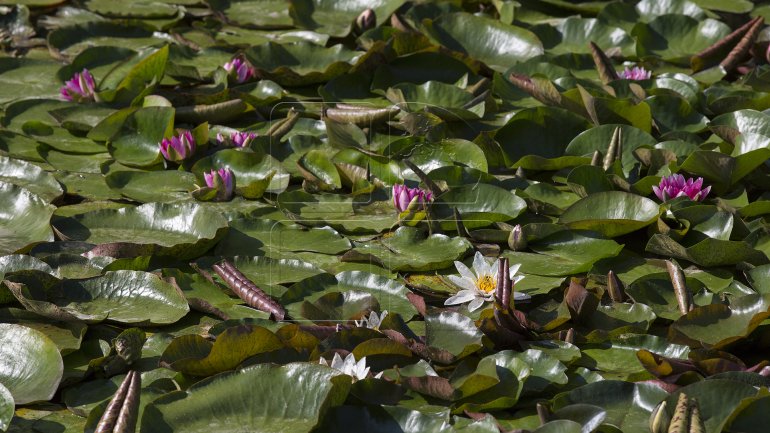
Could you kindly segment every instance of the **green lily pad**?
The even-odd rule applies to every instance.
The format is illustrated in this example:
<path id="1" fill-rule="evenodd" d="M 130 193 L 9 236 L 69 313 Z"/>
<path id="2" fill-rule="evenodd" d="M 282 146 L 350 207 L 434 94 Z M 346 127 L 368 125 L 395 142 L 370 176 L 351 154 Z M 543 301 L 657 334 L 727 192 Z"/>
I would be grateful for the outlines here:
<path id="1" fill-rule="evenodd" d="M 607 380 L 584 385 L 574 390 L 559 394 L 553 399 L 553 406 L 556 410 L 571 404 L 583 403 L 590 404 L 603 408 L 608 412 L 604 423 L 615 427 L 621 431 L 631 433 L 649 433 L 648 420 L 651 412 L 657 404 L 669 395 L 656 385 L 641 383 L 634 383 L 619 381 Z"/>
<path id="2" fill-rule="evenodd" d="M 56 220 L 54 225 L 59 232 L 71 239 L 97 244 L 116 243 L 131 243 L 141 245 L 157 254 L 187 258 L 195 257 L 215 244 L 227 231 L 227 223 L 222 215 L 194 203 L 179 203 L 175 204 L 157 203 L 148 203 L 139 207 L 131 208 L 98 210 Z M 173 231 L 168 229 L 173 226 Z"/>
<path id="3" fill-rule="evenodd" d="M 105 181 L 108 186 L 128 198 L 142 202 L 160 201 L 169 202 L 190 199 L 189 192 L 194 189 L 195 176 L 190 173 L 179 171 L 114 171 L 105 176 Z"/>
<path id="4" fill-rule="evenodd" d="M 13 100 L 31 96 L 42 97 L 54 97 L 58 95 L 60 85 L 52 78 L 61 66 L 58 62 L 48 60 L 25 58 L 3 57 L 0 61 L 0 104 L 4 104 Z"/>
<path id="5" fill-rule="evenodd" d="M 543 53 L 542 44 L 535 34 L 523 28 L 467 13 L 450 13 L 442 16 L 435 20 L 423 21 L 422 26 L 429 37 L 445 47 L 468 55 L 501 72 L 505 71 L 512 64 L 532 58 Z"/>
<path id="6" fill-rule="evenodd" d="M 60 196 L 63 192 L 61 187 L 53 175 L 41 169 L 37 166 L 27 162 L 2 156 L 0 156 L 0 181 L 7 182 L 23 187 L 32 193 L 49 202 Z"/>
<path id="7" fill-rule="evenodd" d="M 278 337 L 267 329 L 261 327 L 248 325 L 242 325 L 229 328 L 217 336 L 216 342 L 212 343 L 198 335 L 186 335 L 174 339 L 161 356 L 160 362 L 175 370 L 194 376 L 208 376 L 233 369 L 249 357 L 259 354 L 281 349 L 285 346 Z"/>
<path id="8" fill-rule="evenodd" d="M 174 114 L 175 110 L 171 107 L 147 107 L 138 109 L 132 108 L 123 109 L 109 116 L 92 129 L 89 133 L 89 138 L 99 141 L 109 141 L 112 156 L 119 162 L 125 165 L 142 167 L 151 165 L 160 161 L 160 144 L 162 139 L 172 135 Z"/>
<path id="9" fill-rule="evenodd" d="M 565 155 L 584 156 L 590 156 L 597 150 L 606 155 L 612 136 L 616 128 L 620 128 L 622 139 L 622 152 L 620 160 L 624 172 L 628 173 L 638 162 L 634 155 L 634 150 L 642 146 L 648 145 L 652 146 L 658 141 L 648 133 L 638 128 L 628 125 L 601 125 L 587 130 L 578 135 L 570 142 L 565 150 Z"/>
<path id="10" fill-rule="evenodd" d="M 283 28 L 292 26 L 293 22 L 285 1 L 281 0 L 214 0 L 211 4 L 212 8 L 223 13 L 232 23 L 246 27 L 251 26 L 255 26 L 261 28 Z"/>
<path id="11" fill-rule="evenodd" d="M 657 219 L 661 212 L 658 204 L 651 200 L 637 195 L 619 191 L 609 191 L 592 194 L 582 199 L 564 211 L 559 221 L 574 229 L 594 230 L 609 237 L 614 237 L 632 232 L 651 224 Z"/>
<path id="12" fill-rule="evenodd" d="M 14 401 L 13 396 L 10 392 L 4 385 L 0 384 L 0 430 L 7 430 L 14 415 L 14 411 L 15 405 Z"/>
<path id="13" fill-rule="evenodd" d="M 53 235 L 49 222 L 51 216 L 55 208 L 40 197 L 19 186 L 4 182 L 0 182 L 0 196 L 6 205 L 6 210 L 0 218 L 0 231 L 3 235 L 0 241 L 0 252 L 7 254 L 22 250 L 34 243 L 52 241 Z"/>
<path id="14" fill-rule="evenodd" d="M 485 100 L 478 101 L 474 95 L 453 85 L 447 84 L 437 81 L 428 81 L 420 85 L 409 83 L 400 83 L 388 89 L 387 94 L 388 99 L 395 104 L 405 105 L 407 110 L 411 112 L 426 111 L 435 115 L 447 121 L 454 121 L 483 118 L 485 114 Z"/>
<path id="15" fill-rule="evenodd" d="M 230 228 L 227 234 L 217 245 L 217 253 L 226 256 L 233 256 L 246 253 L 255 255 L 270 251 L 282 252 L 287 251 L 309 251 L 327 254 L 340 254 L 351 248 L 350 242 L 334 230 L 330 228 L 306 228 L 288 225 L 278 221 L 266 219 L 237 219 L 230 222 Z"/>
<path id="16" fill-rule="evenodd" d="M 487 226 L 495 222 L 501 222 L 508 221 L 517 217 L 527 209 L 526 201 L 505 189 L 479 182 L 478 184 L 454 188 L 440 196 L 434 203 L 431 208 L 434 217 L 442 220 L 442 228 L 449 230 L 456 228 L 454 209 L 460 212 L 465 228 L 472 229 Z"/>
<path id="17" fill-rule="evenodd" d="M 335 378 L 341 374 L 337 371 L 323 366 L 305 363 L 280 366 L 265 364 L 252 366 L 236 372 L 220 374 L 197 384 L 186 391 L 177 391 L 155 400 L 145 409 L 141 429 L 150 433 L 168 433 L 181 430 L 192 433 L 205 433 L 213 430 L 231 430 L 246 429 L 267 432 L 309 432 L 319 421 L 327 410 L 342 403 L 347 395 L 349 383 Z M 306 403 L 297 405 L 298 400 Z"/>
<path id="18" fill-rule="evenodd" d="M 622 334 L 605 341 L 593 342 L 581 345 L 583 357 L 574 364 L 601 371 L 608 378 L 628 380 L 637 380 L 646 376 L 645 368 L 640 364 L 637 354 L 640 350 L 645 350 L 667 358 L 688 360 L 689 348 L 682 345 L 669 343 L 665 338 L 644 334 Z"/>
<path id="19" fill-rule="evenodd" d="M 73 57 L 89 47 L 97 45 L 105 45 L 125 48 L 138 49 L 161 44 L 169 42 L 153 37 L 152 30 L 140 27 L 114 23 L 106 20 L 81 23 L 56 29 L 48 35 L 48 42 L 51 48 L 66 56 Z"/>
<path id="20" fill-rule="evenodd" d="M 373 260 L 388 269 L 398 271 L 425 271 L 445 268 L 466 255 L 472 246 L 467 240 L 459 237 L 451 238 L 445 235 L 434 234 L 430 236 L 418 229 L 409 227 L 399 227 L 391 236 L 375 242 L 370 242 L 354 249 L 344 257 L 351 261 L 368 261 Z"/>
<path id="21" fill-rule="evenodd" d="M 325 48 L 309 42 L 302 41 L 293 43 L 279 44 L 271 42 L 250 48 L 244 53 L 249 61 L 256 66 L 262 77 L 274 81 L 283 86 L 295 86 L 321 83 L 346 72 L 352 67 L 352 63 L 359 54 L 340 45 Z"/>
<path id="22" fill-rule="evenodd" d="M 380 312 L 387 310 L 391 314 L 398 314 L 407 320 L 415 314 L 415 308 L 406 297 L 408 291 L 404 285 L 385 277 L 362 271 L 343 271 L 332 277 L 327 274 L 322 274 L 308 278 L 293 285 L 281 298 L 281 302 L 289 312 L 299 311 L 303 301 L 314 302 L 319 298 L 329 293 L 353 291 L 360 293 L 368 293 L 376 299 Z"/>
<path id="23" fill-rule="evenodd" d="M 75 322 L 53 321 L 29 311 L 12 308 L 0 309 L 0 319 L 5 323 L 10 323 L 22 325 L 35 330 L 39 331 L 49 338 L 57 347 L 61 354 L 65 355 L 79 349 L 87 327 L 83 322 Z"/>
<path id="24" fill-rule="evenodd" d="M 347 197 L 334 194 L 311 194 L 298 190 L 280 194 L 277 199 L 277 205 L 289 218 L 300 223 L 315 226 L 322 226 L 327 225 L 345 233 L 362 233 L 381 232 L 393 226 L 397 221 L 397 213 L 392 204 L 391 199 L 381 192 L 368 197 L 364 196 Z"/>
<path id="25" fill-rule="evenodd" d="M 446 350 L 458 358 L 464 357 L 475 352 L 481 348 L 481 340 L 482 334 L 474 324 L 472 319 L 458 313 L 450 312 L 444 312 L 434 315 L 425 316 L 426 342 L 429 346 Z"/>
<path id="26" fill-rule="evenodd" d="M 745 261 L 757 265 L 766 264 L 769 258 L 763 253 L 753 248 L 746 242 L 715 239 L 707 237 L 700 241 L 689 246 L 685 246 L 677 242 L 667 235 L 655 234 L 649 240 L 645 250 L 659 255 L 683 259 L 705 267 L 730 265 Z"/>
<path id="27" fill-rule="evenodd" d="M 586 18 L 570 17 L 559 22 L 553 26 L 549 25 L 534 26 L 533 30 L 538 36 L 542 42 L 546 51 L 553 54 L 568 54 L 575 53 L 590 54 L 589 42 L 593 42 L 599 46 L 607 48 L 620 49 L 621 53 L 626 56 L 635 54 L 635 42 L 623 29 L 613 26 L 594 18 Z"/>
<path id="28" fill-rule="evenodd" d="M 233 260 L 234 265 L 243 273 L 255 283 L 273 285 L 300 281 L 306 278 L 323 273 L 320 269 L 304 261 L 293 259 L 275 259 L 257 256 L 253 257 L 245 256 L 236 256 Z M 268 293 L 272 295 L 280 295 L 278 294 Z"/>
<path id="29" fill-rule="evenodd" d="M 667 61 L 689 66 L 689 60 L 691 56 L 707 48 L 730 33 L 730 28 L 722 22 L 711 19 L 707 19 L 700 21 L 689 16 L 681 15 L 663 15 L 655 18 L 648 23 L 640 23 L 635 26 L 631 33 L 637 40 L 637 54 L 641 56 L 656 55 Z"/>
<path id="30" fill-rule="evenodd" d="M 0 382 L 13 398 L 12 403 L 20 405 L 32 402 L 50 400 L 54 395 L 62 378 L 63 368 L 62 358 L 55 344 L 41 332 L 21 325 L 13 324 L 0 324 Z"/>
<path id="31" fill-rule="evenodd" d="M 376 20 L 375 25 L 381 24 L 406 1 L 402 0 L 375 0 L 365 4 L 351 3 L 342 3 L 331 0 L 301 0 L 291 2 L 290 13 L 294 19 L 294 23 L 302 27 L 335 37 L 342 38 L 348 36 L 357 17 L 366 9 L 372 9 Z"/>
<path id="32" fill-rule="evenodd" d="M 519 164 L 522 159 L 534 156 L 552 159 L 564 156 L 568 145 L 575 137 L 586 129 L 587 125 L 586 120 L 572 113 L 562 109 L 551 107 L 536 107 L 522 110 L 518 112 L 501 128 L 495 133 L 495 140 L 499 143 L 505 157 L 507 165 Z M 551 127 L 555 124 L 559 124 L 559 128 Z M 581 152 L 576 155 L 581 155 L 587 152 Z"/>
<path id="33" fill-rule="evenodd" d="M 739 297 L 729 305 L 715 304 L 697 307 L 676 321 L 670 328 L 670 337 L 680 339 L 687 343 L 696 344 L 704 344 L 709 347 L 722 348 L 742 339 L 752 332 L 763 320 L 770 316 L 770 295 L 762 294 L 753 294 Z"/>
<path id="34" fill-rule="evenodd" d="M 602 259 L 616 256 L 623 249 L 621 245 L 610 239 L 603 239 L 589 232 L 575 232 L 567 230 L 561 230 L 532 242 L 527 245 L 535 254 L 527 252 L 515 252 L 507 251 L 503 253 L 503 257 L 507 257 L 511 263 L 520 263 L 522 272 L 548 276 L 564 276 L 584 272 L 589 269 L 596 262 Z"/>
<path id="35" fill-rule="evenodd" d="M 78 319 L 92 324 L 108 320 L 121 323 L 142 324 L 167 324 L 176 322 L 188 312 L 189 308 L 184 297 L 174 286 L 161 280 L 153 274 L 145 272 L 123 270 L 108 272 L 101 276 L 82 280 L 65 280 L 58 284 L 48 282 L 42 287 L 32 281 L 29 285 L 17 284 L 12 287 L 15 296 L 27 309 L 51 318 L 69 320 Z"/>

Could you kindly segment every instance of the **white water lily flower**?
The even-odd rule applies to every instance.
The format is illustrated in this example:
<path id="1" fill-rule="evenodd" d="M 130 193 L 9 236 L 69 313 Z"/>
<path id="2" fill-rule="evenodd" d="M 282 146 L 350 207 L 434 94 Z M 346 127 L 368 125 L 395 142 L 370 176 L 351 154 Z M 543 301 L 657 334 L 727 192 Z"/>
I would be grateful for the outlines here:
<path id="1" fill-rule="evenodd" d="M 370 314 L 368 318 L 364 317 L 360 320 L 355 320 L 354 322 L 357 327 L 363 327 L 371 329 L 378 330 L 382 322 L 388 314 L 388 310 L 385 310 L 378 316 L 377 312 L 373 311 Z"/>
<path id="2" fill-rule="evenodd" d="M 469 303 L 468 310 L 473 311 L 479 308 L 487 301 L 493 301 L 496 290 L 499 266 L 499 259 L 490 265 L 480 252 L 476 252 L 473 262 L 473 270 L 469 269 L 466 265 L 458 261 L 453 262 L 461 276 L 452 275 L 448 276 L 449 280 L 462 289 L 445 301 L 444 305 L 453 305 Z M 521 264 L 515 264 L 509 267 L 509 274 L 512 278 L 514 284 L 523 279 L 523 275 L 515 276 Z M 514 301 L 522 301 L 532 298 L 528 295 L 514 291 L 513 296 Z"/>
<path id="3" fill-rule="evenodd" d="M 357 363 L 354 356 L 351 352 L 343 360 L 339 353 L 335 353 L 331 363 L 331 366 L 322 356 L 319 360 L 319 364 L 324 365 L 337 370 L 352 377 L 354 382 L 357 380 L 365 379 L 368 375 L 370 368 L 366 366 L 366 357 L 362 357 Z"/>

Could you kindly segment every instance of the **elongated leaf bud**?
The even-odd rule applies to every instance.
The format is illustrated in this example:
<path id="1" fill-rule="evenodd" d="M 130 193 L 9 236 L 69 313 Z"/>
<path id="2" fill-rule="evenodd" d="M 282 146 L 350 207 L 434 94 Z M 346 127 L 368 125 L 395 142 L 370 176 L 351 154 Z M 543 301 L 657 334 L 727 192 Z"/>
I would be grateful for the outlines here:
<path id="1" fill-rule="evenodd" d="M 96 427 L 93 433 L 134 433 L 136 429 L 139 405 L 141 386 L 141 375 L 138 371 L 130 370 L 105 410 Z"/>
<path id="2" fill-rule="evenodd" d="M 675 410 L 667 432 L 670 433 L 689 433 L 690 407 L 687 396 L 682 392 L 679 396 Z"/>
<path id="3" fill-rule="evenodd" d="M 283 320 L 286 315 L 284 308 L 258 287 L 244 275 L 232 264 L 226 260 L 218 264 L 212 265 L 214 270 L 239 297 L 250 306 L 259 310 L 270 313 L 273 318 L 278 321 Z"/>
<path id="4" fill-rule="evenodd" d="M 685 283 L 685 277 L 680 267 L 670 260 L 666 260 L 666 265 L 673 287 L 681 314 L 684 315 L 688 313 L 693 307 L 693 300 L 692 295 Z"/>

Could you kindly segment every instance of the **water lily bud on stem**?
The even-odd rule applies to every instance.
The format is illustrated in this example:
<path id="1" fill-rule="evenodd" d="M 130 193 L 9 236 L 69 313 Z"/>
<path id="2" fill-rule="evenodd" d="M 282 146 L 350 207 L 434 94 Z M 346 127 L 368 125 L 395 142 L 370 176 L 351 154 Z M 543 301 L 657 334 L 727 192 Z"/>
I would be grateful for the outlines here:
<path id="1" fill-rule="evenodd" d="M 179 135 L 169 138 L 164 138 L 159 145 L 161 153 L 165 159 L 171 162 L 180 162 L 194 155 L 196 148 L 195 140 L 191 132 L 189 130 L 180 133 Z"/>
<path id="2" fill-rule="evenodd" d="M 217 201 L 228 201 L 232 198 L 234 191 L 234 187 L 233 174 L 231 170 L 227 168 L 221 168 L 218 170 L 212 170 L 208 173 L 204 173 L 204 178 L 207 187 L 217 189 Z"/>
<path id="3" fill-rule="evenodd" d="M 363 33 L 375 27 L 376 25 L 376 15 L 373 9 L 366 9 L 357 17 L 355 22 L 356 28 L 359 33 Z"/>

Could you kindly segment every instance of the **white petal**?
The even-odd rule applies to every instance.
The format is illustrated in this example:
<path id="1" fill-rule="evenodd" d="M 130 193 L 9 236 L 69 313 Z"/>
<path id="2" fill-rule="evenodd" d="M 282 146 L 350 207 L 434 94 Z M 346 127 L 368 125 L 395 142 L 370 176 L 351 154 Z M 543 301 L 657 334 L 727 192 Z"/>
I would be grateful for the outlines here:
<path id="1" fill-rule="evenodd" d="M 444 304 L 445 306 L 463 304 L 461 303 L 468 302 L 468 301 L 461 297 L 457 296 L 453 296 L 445 300 Z"/>
<path id="2" fill-rule="evenodd" d="M 335 353 L 330 366 L 335 369 L 342 371 L 343 371 L 345 363 L 339 354 L 335 352 Z"/>
<path id="3" fill-rule="evenodd" d="M 531 298 L 531 296 L 527 294 L 519 292 L 514 292 L 514 301 L 523 301 L 530 300 Z"/>
<path id="4" fill-rule="evenodd" d="M 488 273 L 489 266 L 486 261 L 486 260 L 481 253 L 477 251 L 474 256 L 473 265 L 473 269 L 475 273 L 477 278 L 479 278 L 484 275 Z"/>
<path id="5" fill-rule="evenodd" d="M 509 275 L 512 276 L 516 274 L 521 266 L 521 264 L 514 264 L 509 267 Z"/>
<path id="6" fill-rule="evenodd" d="M 378 373 L 373 377 L 377 379 L 381 379 L 384 372 L 385 371 L 382 371 Z"/>
<path id="7" fill-rule="evenodd" d="M 362 380 L 360 379 L 364 379 L 368 376 L 370 368 L 370 367 L 366 367 L 365 369 L 358 371 L 357 370 L 356 378 Z"/>
<path id="8" fill-rule="evenodd" d="M 326 366 L 328 367 L 329 365 L 326 359 L 322 357 L 319 360 L 319 364 L 322 365 Z"/>
<path id="9" fill-rule="evenodd" d="M 496 278 L 500 268 L 499 263 L 500 265 L 500 259 L 496 259 L 490 266 L 489 264 L 488 273 L 494 276 L 496 282 Z"/>
<path id="10" fill-rule="evenodd" d="M 476 298 L 476 295 L 467 291 L 462 291 L 457 294 L 447 299 L 444 303 L 444 305 L 455 305 L 465 303 L 470 301 Z"/>
<path id="11" fill-rule="evenodd" d="M 520 276 L 516 276 L 513 280 L 514 285 L 515 284 L 524 279 L 526 277 L 523 275 L 518 275 Z"/>
<path id="12" fill-rule="evenodd" d="M 366 358 L 365 356 L 361 358 L 356 365 L 356 370 L 360 372 L 361 371 L 368 370 L 366 366 Z"/>
<path id="13" fill-rule="evenodd" d="M 469 303 L 468 308 L 469 312 L 471 312 L 477 309 L 483 305 L 485 301 L 485 299 L 481 297 L 478 297 Z"/>
<path id="14" fill-rule="evenodd" d="M 456 268 L 462 277 L 467 278 L 471 280 L 475 280 L 477 278 L 476 277 L 473 273 L 466 265 L 461 262 L 457 261 L 454 262 Z"/>
<path id="15" fill-rule="evenodd" d="M 452 283 L 459 287 L 463 289 L 470 290 L 476 290 L 477 288 L 475 282 L 461 277 L 451 275 L 447 277 Z"/>

